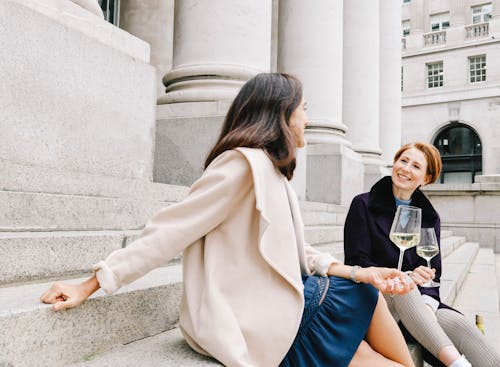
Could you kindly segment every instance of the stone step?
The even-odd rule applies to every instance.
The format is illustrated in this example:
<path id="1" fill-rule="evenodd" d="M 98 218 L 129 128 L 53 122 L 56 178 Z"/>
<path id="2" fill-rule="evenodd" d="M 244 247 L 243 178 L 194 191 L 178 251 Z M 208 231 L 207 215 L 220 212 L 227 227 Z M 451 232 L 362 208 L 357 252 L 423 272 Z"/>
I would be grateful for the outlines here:
<path id="1" fill-rule="evenodd" d="M 443 230 L 442 228 L 441 233 L 441 239 L 448 237 L 452 235 L 452 231 L 450 230 Z"/>
<path id="2" fill-rule="evenodd" d="M 184 339 L 179 329 L 175 329 L 164 332 L 154 336 L 125 345 L 121 345 L 106 353 L 95 356 L 89 356 L 86 361 L 75 364 L 69 367 L 135 367 L 139 366 L 144 367 L 166 367 L 170 366 L 175 367 L 181 366 L 185 367 L 214 366 L 223 366 L 215 360 L 197 353 L 190 348 Z"/>
<path id="3" fill-rule="evenodd" d="M 119 346 L 101 355 L 90 357 L 85 361 L 71 365 L 70 367 L 135 367 L 139 366 L 144 367 L 155 367 L 160 366 L 164 367 L 175 366 L 191 367 L 210 366 L 223 366 L 219 362 L 209 357 L 204 356 L 197 353 L 191 349 L 183 338 L 180 330 L 176 328 L 151 337 L 128 344 Z M 412 344 L 409 348 L 414 360 L 421 360 L 421 351 Z"/>
<path id="4" fill-rule="evenodd" d="M 465 237 L 453 236 L 452 237 L 451 235 L 441 239 L 441 254 L 442 258 L 446 257 L 450 254 L 457 248 L 464 244 L 466 240 Z"/>
<path id="5" fill-rule="evenodd" d="M 305 240 L 309 243 L 314 245 L 319 244 L 337 242 L 343 241 L 343 226 L 322 225 L 320 226 L 305 226 Z"/>
<path id="6" fill-rule="evenodd" d="M 105 196 L 72 194 L 31 192 L 21 192 L 0 190 L 0 232 L 21 231 L 51 231 L 102 230 L 127 230 L 141 228 L 154 214 L 167 205 L 180 201 L 187 193 L 188 189 L 182 186 L 150 184 L 150 192 L 141 186 L 140 194 L 128 195 L 128 191 L 121 191 L 114 196 L 109 192 L 103 192 Z M 343 225 L 345 218 L 345 211 L 344 207 L 328 204 L 301 202 L 301 207 L 308 224 L 313 225 L 336 224 Z"/>
<path id="7" fill-rule="evenodd" d="M 457 248 L 449 255 L 443 259 L 443 270 L 441 278 L 441 285 L 440 293 L 442 302 L 449 305 L 452 305 L 460 289 L 479 250 L 479 244 L 472 242 L 466 242 Z"/>
<path id="8" fill-rule="evenodd" d="M 495 255 L 492 248 L 480 248 L 475 259 L 455 300 L 453 306 L 462 312 L 469 321 L 475 323 L 475 314 L 483 315 L 485 328 L 485 335 L 494 348 L 500 351 L 500 323 L 499 296 L 500 276 L 499 271 L 500 259 L 500 255 Z"/>
<path id="9" fill-rule="evenodd" d="M 320 225 L 330 225 L 343 226 L 344 224 L 346 215 L 342 213 L 329 212 L 321 211 L 312 211 L 302 210 L 301 212 L 303 221 L 305 225 L 311 225 L 309 226 Z"/>
<path id="10" fill-rule="evenodd" d="M 119 231 L 107 230 L 105 231 L 74 231 L 30 232 L 0 232 L 0 286 L 11 283 L 37 280 L 47 278 L 61 278 L 89 272 L 93 264 L 104 258 L 114 250 L 122 247 L 133 241 L 141 231 L 133 230 Z M 306 226 L 306 239 L 311 244 L 336 242 L 342 239 L 342 228 L 337 226 Z M 180 256 L 172 261 L 177 263 Z"/>
<path id="11" fill-rule="evenodd" d="M 0 232 L 0 284 L 33 280 L 54 277 L 66 276 L 89 272 L 92 266 L 112 251 L 123 247 L 127 236 L 137 233 L 133 231 L 91 231 L 85 232 L 81 231 L 67 232 Z"/>
<path id="12" fill-rule="evenodd" d="M 123 288 L 113 296 L 104 296 L 102 289 L 97 292 L 86 302 L 78 308 L 56 313 L 51 310 L 51 306 L 40 303 L 39 298 L 51 283 L 31 284 L 0 288 L 0 334 L 0 366 L 32 367 L 41 366 L 52 366 L 56 367 L 83 360 L 117 345 L 126 344 L 174 328 L 178 321 L 179 307 L 182 289 L 182 273 L 180 265 L 157 269 L 131 284 Z M 64 283 L 77 283 L 83 279 L 72 279 Z"/>

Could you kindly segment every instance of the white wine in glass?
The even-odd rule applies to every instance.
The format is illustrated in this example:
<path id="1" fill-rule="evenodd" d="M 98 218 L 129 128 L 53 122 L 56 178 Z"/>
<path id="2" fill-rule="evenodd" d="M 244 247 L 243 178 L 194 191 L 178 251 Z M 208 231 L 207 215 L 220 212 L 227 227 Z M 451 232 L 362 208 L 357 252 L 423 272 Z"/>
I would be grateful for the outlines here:
<path id="1" fill-rule="evenodd" d="M 401 205 L 397 207 L 395 216 L 393 220 L 389 236 L 390 240 L 399 248 L 400 254 L 398 264 L 398 270 L 401 270 L 404 252 L 407 249 L 415 246 L 420 242 L 421 222 L 421 209 L 416 207 Z"/>
<path id="2" fill-rule="evenodd" d="M 430 260 L 439 253 L 439 249 L 438 244 L 437 237 L 435 233 L 434 228 L 421 228 L 421 235 L 419 244 L 417 246 L 416 251 L 419 256 L 423 258 L 427 261 L 427 266 L 431 269 Z M 431 280 L 419 286 L 423 287 L 436 287 L 440 286 L 440 283 Z"/>

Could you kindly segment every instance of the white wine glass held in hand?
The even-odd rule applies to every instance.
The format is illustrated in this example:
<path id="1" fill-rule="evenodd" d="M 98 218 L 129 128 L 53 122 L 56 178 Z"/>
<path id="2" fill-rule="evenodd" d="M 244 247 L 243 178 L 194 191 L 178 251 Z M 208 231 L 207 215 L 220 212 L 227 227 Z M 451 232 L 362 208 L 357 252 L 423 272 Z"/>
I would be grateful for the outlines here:
<path id="1" fill-rule="evenodd" d="M 396 213 L 391 228 L 389 236 L 391 241 L 399 248 L 400 252 L 397 269 L 401 271 L 404 252 L 407 249 L 415 246 L 420 242 L 421 224 L 421 209 L 412 206 L 401 205 L 397 207 Z"/>
<path id="2" fill-rule="evenodd" d="M 427 261 L 427 267 L 431 268 L 430 260 L 439 253 L 439 248 L 436 234 L 434 228 L 421 228 L 421 234 L 420 241 L 417 246 L 416 251 L 419 256 L 423 258 Z M 440 286 L 440 283 L 431 280 L 421 285 L 421 287 L 436 287 Z"/>

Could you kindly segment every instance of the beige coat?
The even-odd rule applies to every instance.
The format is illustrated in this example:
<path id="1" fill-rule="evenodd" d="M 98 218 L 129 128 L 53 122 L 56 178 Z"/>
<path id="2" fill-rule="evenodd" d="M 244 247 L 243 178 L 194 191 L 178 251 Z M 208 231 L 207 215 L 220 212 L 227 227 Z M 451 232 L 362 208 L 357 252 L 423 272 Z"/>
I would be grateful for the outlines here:
<path id="1" fill-rule="evenodd" d="M 304 243 L 303 228 L 297 200 L 286 178 L 277 170 L 264 152 L 259 149 L 239 148 L 223 153 L 212 162 L 198 181 L 194 183 L 186 199 L 159 212 L 146 226 L 138 240 L 128 247 L 114 252 L 105 260 L 95 266 L 98 281 L 106 292 L 111 293 L 164 263 L 183 250 L 183 296 L 180 313 L 180 327 L 189 344 L 200 353 L 211 355 L 227 366 L 277 367 L 291 346 L 300 324 L 304 303 L 301 273 L 324 273 L 333 259 L 330 255 L 321 254 Z"/>

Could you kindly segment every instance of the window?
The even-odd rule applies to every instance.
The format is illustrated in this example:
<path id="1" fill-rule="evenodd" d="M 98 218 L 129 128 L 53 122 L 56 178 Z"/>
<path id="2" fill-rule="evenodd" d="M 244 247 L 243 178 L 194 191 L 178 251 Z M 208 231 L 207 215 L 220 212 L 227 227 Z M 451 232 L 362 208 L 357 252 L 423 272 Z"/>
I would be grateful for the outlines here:
<path id="1" fill-rule="evenodd" d="M 120 1 L 118 0 L 98 0 L 98 2 L 103 12 L 105 20 L 117 26 L 119 26 L 119 15 Z"/>
<path id="2" fill-rule="evenodd" d="M 444 12 L 446 13 L 442 13 L 431 15 L 430 18 L 430 22 L 431 30 L 432 32 L 439 31 L 449 28 L 450 24 L 449 17 L 449 12 Z"/>
<path id="3" fill-rule="evenodd" d="M 486 81 L 486 55 L 481 55 L 479 56 L 475 56 L 469 57 L 470 82 L 474 83 Z"/>
<path id="4" fill-rule="evenodd" d="M 472 23 L 474 24 L 478 23 L 487 22 L 491 19 L 492 15 L 491 16 L 492 10 L 492 5 L 490 2 L 489 4 L 485 4 L 472 7 Z"/>
<path id="5" fill-rule="evenodd" d="M 447 126 L 444 130 L 439 133 L 434 142 L 434 144 L 440 152 L 442 159 L 443 166 L 439 181 L 442 183 L 472 183 L 476 175 L 482 174 L 482 149 L 481 142 L 477 134 L 467 125 L 454 122 Z"/>
<path id="6" fill-rule="evenodd" d="M 427 64 L 427 84 L 428 88 L 442 87 L 443 85 L 443 62 L 436 62 L 438 63 L 433 63 Z"/>
<path id="7" fill-rule="evenodd" d="M 405 20 L 403 21 L 402 22 L 402 28 L 403 36 L 406 36 L 410 34 L 410 20 Z"/>

